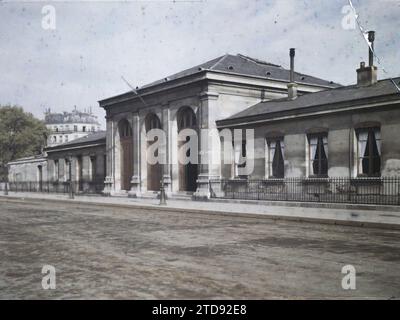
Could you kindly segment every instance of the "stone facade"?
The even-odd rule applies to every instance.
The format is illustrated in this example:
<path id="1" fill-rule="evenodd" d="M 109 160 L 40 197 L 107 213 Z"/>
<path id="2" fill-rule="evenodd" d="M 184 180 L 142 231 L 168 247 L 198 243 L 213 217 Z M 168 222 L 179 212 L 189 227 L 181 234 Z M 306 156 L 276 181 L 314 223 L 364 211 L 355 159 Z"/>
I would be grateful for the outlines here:
<path id="1" fill-rule="evenodd" d="M 221 149 L 220 140 L 209 135 L 198 135 L 198 145 L 201 155 L 208 155 L 208 159 L 195 167 L 183 167 L 177 162 L 179 148 L 178 135 L 182 114 L 194 113 L 195 130 L 199 132 L 204 129 L 216 129 L 216 121 L 232 115 L 262 101 L 286 97 L 289 73 L 282 68 L 242 56 L 234 57 L 228 55 L 214 61 L 213 66 L 192 68 L 187 71 L 121 95 L 100 101 L 100 106 L 106 110 L 107 128 L 106 148 L 107 152 L 107 174 L 104 193 L 109 194 L 128 194 L 133 197 L 151 194 L 149 179 L 155 179 L 148 171 L 146 133 L 146 118 L 150 115 L 159 119 L 162 129 L 166 134 L 166 141 L 159 151 L 165 155 L 167 164 L 161 166 L 163 181 L 168 194 L 193 194 L 199 198 L 209 198 L 209 180 L 221 178 L 221 165 L 211 161 L 211 155 L 218 157 Z M 299 95 L 338 86 L 313 77 L 308 83 L 305 76 L 299 77 L 298 89 Z M 129 122 L 132 132 L 131 156 L 126 156 L 126 146 L 121 143 L 121 123 Z M 124 170 L 126 161 L 133 161 L 133 167 L 130 187 L 126 188 L 123 182 L 126 178 Z M 195 191 L 191 189 L 187 175 L 196 175 Z M 226 63 L 226 68 L 217 70 L 214 66 Z M 269 71 L 264 73 L 265 68 L 271 68 L 277 73 L 273 75 Z M 263 75 L 254 74 L 254 68 Z M 249 65 L 248 69 L 243 69 L 243 65 Z"/>
<path id="2" fill-rule="evenodd" d="M 254 125 L 249 122 L 247 125 L 238 126 L 232 125 L 224 126 L 223 121 L 220 122 L 220 128 L 241 129 L 249 128 L 254 129 L 254 143 L 255 147 L 254 166 L 254 172 L 248 177 L 255 179 L 266 179 L 270 178 L 267 165 L 268 159 L 268 137 L 278 133 L 284 143 L 284 177 L 308 177 L 312 176 L 309 163 L 309 141 L 308 137 L 311 132 L 323 132 L 327 135 L 328 161 L 328 177 L 360 177 L 357 167 L 357 130 L 363 127 L 375 126 L 380 128 L 381 140 L 381 176 L 400 176 L 400 142 L 393 138 L 399 135 L 400 121 L 400 98 L 399 101 L 389 106 L 377 106 L 369 108 L 366 104 L 364 110 L 353 108 L 349 110 L 323 115 L 294 116 L 286 119 L 265 121 Z M 223 178 L 229 179 L 234 177 L 229 166 L 223 170 Z"/>
<path id="3" fill-rule="evenodd" d="M 42 155 L 35 156 L 19 159 L 8 164 L 9 170 L 8 180 L 11 188 L 17 189 L 24 189 L 28 191 L 59 192 L 67 192 L 71 180 L 75 193 L 96 192 L 100 193 L 104 188 L 106 156 L 105 151 L 105 132 L 97 132 L 93 134 L 65 144 L 45 148 Z"/>
<path id="4" fill-rule="evenodd" d="M 106 160 L 105 149 L 105 132 L 99 132 L 90 136 L 82 138 L 67 144 L 46 148 L 47 158 L 48 181 L 55 184 L 63 184 L 71 180 L 74 185 L 74 189 L 75 193 L 100 192 L 104 189 L 105 169 Z"/>
<path id="5" fill-rule="evenodd" d="M 22 158 L 8 163 L 8 178 L 9 182 L 32 182 L 47 181 L 48 177 L 47 163 L 45 154 L 40 155 Z"/>

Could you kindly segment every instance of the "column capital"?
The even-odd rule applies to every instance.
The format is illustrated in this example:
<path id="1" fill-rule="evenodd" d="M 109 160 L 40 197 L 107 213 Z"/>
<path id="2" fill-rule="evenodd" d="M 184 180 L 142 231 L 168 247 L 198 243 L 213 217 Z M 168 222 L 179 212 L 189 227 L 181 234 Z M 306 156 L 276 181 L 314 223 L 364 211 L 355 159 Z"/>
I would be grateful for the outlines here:
<path id="1" fill-rule="evenodd" d="M 206 91 L 204 91 L 200 93 L 199 96 L 201 100 L 217 100 L 219 96 L 220 95 L 216 92 Z"/>

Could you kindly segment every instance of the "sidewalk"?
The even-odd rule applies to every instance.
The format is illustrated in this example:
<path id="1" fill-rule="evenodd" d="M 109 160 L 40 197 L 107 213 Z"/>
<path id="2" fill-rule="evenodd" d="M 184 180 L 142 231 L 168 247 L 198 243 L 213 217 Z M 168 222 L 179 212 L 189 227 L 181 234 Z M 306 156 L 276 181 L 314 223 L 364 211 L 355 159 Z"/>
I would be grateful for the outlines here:
<path id="1" fill-rule="evenodd" d="M 117 207 L 132 207 L 148 209 L 172 209 L 176 212 L 185 212 L 189 211 L 197 213 L 212 214 L 247 217 L 252 218 L 261 218 L 315 222 L 334 224 L 364 226 L 386 228 L 400 229 L 400 207 L 341 205 L 337 204 L 333 205 L 310 203 L 277 203 L 227 200 L 221 201 L 216 200 L 204 201 L 174 200 L 168 200 L 166 206 L 159 206 L 159 200 L 153 199 L 137 199 L 121 197 L 77 196 L 73 199 L 69 199 L 67 194 L 28 193 L 10 192 L 8 196 L 0 194 L 0 199 L 26 199 L 45 200 L 69 202 Z"/>

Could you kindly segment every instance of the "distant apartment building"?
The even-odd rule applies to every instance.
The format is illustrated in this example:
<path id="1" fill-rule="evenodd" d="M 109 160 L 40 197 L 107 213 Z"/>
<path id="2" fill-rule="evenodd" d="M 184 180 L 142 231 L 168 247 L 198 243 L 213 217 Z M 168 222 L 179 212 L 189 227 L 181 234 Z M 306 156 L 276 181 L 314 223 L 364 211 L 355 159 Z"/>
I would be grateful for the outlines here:
<path id="1" fill-rule="evenodd" d="M 92 113 L 91 109 L 82 111 L 77 110 L 76 106 L 72 112 L 54 113 L 53 114 L 49 108 L 45 113 L 45 120 L 46 126 L 52 133 L 48 136 L 47 145 L 50 147 L 58 145 L 78 139 L 100 130 L 100 125 L 98 121 L 97 116 Z"/>

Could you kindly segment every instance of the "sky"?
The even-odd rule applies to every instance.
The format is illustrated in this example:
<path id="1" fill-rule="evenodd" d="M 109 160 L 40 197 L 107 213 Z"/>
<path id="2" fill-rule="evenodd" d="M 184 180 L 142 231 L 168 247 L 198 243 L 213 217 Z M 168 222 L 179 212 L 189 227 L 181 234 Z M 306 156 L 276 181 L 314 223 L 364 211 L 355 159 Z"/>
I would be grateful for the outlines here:
<path id="1" fill-rule="evenodd" d="M 288 67 L 289 63 L 288 50 L 292 47 L 296 48 L 296 71 L 344 84 L 356 83 L 356 70 L 361 61 L 368 61 L 368 48 L 358 28 L 354 29 L 347 22 L 349 0 L 261 0 L 111 1 L 80 1 L 0 0 L 0 105 L 19 105 L 41 119 L 46 108 L 56 112 L 69 111 L 76 107 L 81 110 L 91 107 L 103 126 L 105 113 L 98 105 L 99 100 L 130 90 L 120 77 L 126 78 L 134 87 L 146 84 L 227 53 L 234 54 L 239 53 Z M 380 60 L 378 78 L 400 77 L 400 0 L 352 0 L 362 26 L 367 30 L 376 30 L 375 51 Z M 48 11 L 41 11 L 45 5 L 53 5 L 55 13 L 55 29 L 48 28 Z"/>

